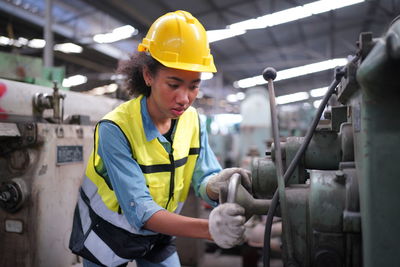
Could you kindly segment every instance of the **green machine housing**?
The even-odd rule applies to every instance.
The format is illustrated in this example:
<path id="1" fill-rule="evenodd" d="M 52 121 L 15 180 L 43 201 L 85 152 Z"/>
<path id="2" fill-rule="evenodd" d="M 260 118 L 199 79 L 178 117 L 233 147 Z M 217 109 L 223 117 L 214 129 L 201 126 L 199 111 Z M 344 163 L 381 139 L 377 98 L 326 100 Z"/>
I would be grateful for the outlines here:
<path id="1" fill-rule="evenodd" d="M 398 206 L 400 202 L 400 109 L 400 19 L 396 19 L 390 26 L 387 32 L 380 38 L 373 38 L 371 33 L 361 33 L 358 42 L 357 60 L 349 63 L 345 68 L 345 73 L 330 101 L 333 105 L 324 114 L 325 120 L 317 128 L 300 162 L 285 188 L 288 218 L 282 218 L 288 221 L 294 258 L 289 260 L 285 249 L 288 245 L 283 237 L 283 259 L 286 266 L 364 266 L 368 267 L 399 266 L 400 244 L 400 210 Z M 274 146 L 266 157 L 252 159 L 253 190 L 254 200 L 245 195 L 244 190 L 236 190 L 236 202 L 245 206 L 247 215 L 267 213 L 272 195 L 277 188 L 277 181 Z M 284 168 L 288 167 L 300 146 L 304 141 L 304 137 L 288 137 L 281 145 Z M 260 211 L 260 205 L 253 205 L 263 200 L 264 212 Z"/>

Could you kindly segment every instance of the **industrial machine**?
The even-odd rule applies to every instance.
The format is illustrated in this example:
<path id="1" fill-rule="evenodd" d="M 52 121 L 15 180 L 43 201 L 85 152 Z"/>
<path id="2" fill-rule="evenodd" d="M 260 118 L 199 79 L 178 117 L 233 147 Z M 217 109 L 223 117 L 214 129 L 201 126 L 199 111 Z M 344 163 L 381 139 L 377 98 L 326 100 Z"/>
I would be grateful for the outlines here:
<path id="1" fill-rule="evenodd" d="M 274 142 L 271 150 L 266 152 L 266 156 L 254 159 L 252 163 L 253 185 L 253 197 L 240 184 L 240 176 L 233 177 L 221 198 L 222 202 L 236 202 L 245 207 L 247 218 L 254 214 L 268 214 L 263 250 L 264 266 L 268 266 L 269 250 L 270 223 L 279 199 L 279 207 L 276 214 L 282 217 L 283 259 L 285 266 L 312 266 L 316 267 L 339 266 L 364 266 L 368 267 L 389 266 L 399 266 L 400 211 L 397 206 L 400 201 L 400 157 L 397 152 L 400 148 L 400 78 L 400 16 L 392 22 L 385 35 L 374 39 L 371 33 L 361 33 L 358 42 L 358 50 L 345 67 L 336 69 L 334 79 L 318 110 L 316 117 L 305 137 L 288 137 L 285 142 Z M 268 68 L 263 75 L 268 81 L 269 90 L 273 90 L 274 71 Z M 324 119 L 319 119 L 325 108 Z M 328 99 L 331 105 L 325 109 Z"/>
<path id="2" fill-rule="evenodd" d="M 72 266 L 77 262 L 78 258 L 69 251 L 68 245 L 72 224 L 73 213 L 77 198 L 78 191 L 86 165 L 86 161 L 93 146 L 94 123 L 119 104 L 120 100 L 104 97 L 92 96 L 74 92 L 59 90 L 56 84 L 51 88 L 14 81 L 0 79 L 0 266 L 8 267 L 13 266 Z"/>

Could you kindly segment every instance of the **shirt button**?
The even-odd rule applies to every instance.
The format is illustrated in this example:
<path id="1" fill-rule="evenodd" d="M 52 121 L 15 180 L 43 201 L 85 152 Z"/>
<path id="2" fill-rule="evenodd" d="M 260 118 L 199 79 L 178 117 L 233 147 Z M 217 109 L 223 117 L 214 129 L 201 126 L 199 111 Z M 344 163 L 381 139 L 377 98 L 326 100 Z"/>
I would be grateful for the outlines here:
<path id="1" fill-rule="evenodd" d="M 132 200 L 132 202 L 130 202 L 130 206 L 132 207 L 136 205 L 135 204 Z"/>

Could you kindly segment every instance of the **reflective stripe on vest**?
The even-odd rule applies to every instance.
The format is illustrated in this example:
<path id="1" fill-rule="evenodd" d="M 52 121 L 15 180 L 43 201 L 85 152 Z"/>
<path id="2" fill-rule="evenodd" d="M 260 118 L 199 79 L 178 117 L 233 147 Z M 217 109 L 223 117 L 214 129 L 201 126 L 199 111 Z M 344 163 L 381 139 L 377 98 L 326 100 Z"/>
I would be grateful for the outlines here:
<path id="1" fill-rule="evenodd" d="M 124 103 L 105 116 L 103 120 L 110 121 L 119 127 L 129 143 L 132 152 L 132 156 L 139 165 L 146 180 L 146 184 L 154 201 L 159 205 L 172 212 L 175 211 L 180 203 L 185 201 L 189 190 L 197 158 L 200 151 L 200 128 L 198 115 L 195 109 L 191 107 L 184 112 L 177 121 L 172 147 L 172 153 L 169 154 L 157 138 L 147 142 L 143 126 L 141 112 L 141 103 L 142 96 Z M 103 167 L 103 163 L 100 157 L 97 153 L 98 143 L 98 132 L 96 126 L 95 135 L 95 148 L 90 157 L 86 171 L 86 175 L 95 185 L 103 203 L 110 210 L 114 212 L 119 212 L 119 205 L 111 184 L 106 178 L 101 176 L 101 170 Z"/>
<path id="2" fill-rule="evenodd" d="M 76 210 L 75 209 L 74 221 L 69 248 L 76 254 L 80 255 L 93 262 L 107 266 L 117 266 L 132 260 L 136 258 L 145 257 L 151 260 L 163 260 L 171 255 L 174 251 L 175 246 L 170 247 L 167 236 L 158 234 L 146 235 L 146 236 L 134 234 L 122 228 L 130 228 L 130 226 L 122 225 L 127 223 L 121 214 L 119 215 L 122 219 L 122 223 L 117 226 L 101 218 L 108 216 L 102 212 L 113 212 L 107 209 L 94 211 L 90 202 L 87 192 L 89 192 L 95 187 L 90 180 L 86 178 L 80 192 Z M 152 251 L 152 255 L 147 255 L 152 249 L 156 245 L 160 246 L 157 251 Z M 160 244 L 159 242 L 163 237 L 164 243 Z M 91 201 L 97 199 L 91 197 Z M 98 213 L 97 212 L 101 213 L 101 217 Z"/>

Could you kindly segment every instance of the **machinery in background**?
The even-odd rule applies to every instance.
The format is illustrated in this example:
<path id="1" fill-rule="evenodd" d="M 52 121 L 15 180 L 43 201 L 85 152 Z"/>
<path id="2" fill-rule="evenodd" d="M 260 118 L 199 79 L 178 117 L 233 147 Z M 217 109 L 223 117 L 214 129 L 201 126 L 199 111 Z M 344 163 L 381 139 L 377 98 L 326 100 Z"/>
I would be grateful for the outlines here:
<path id="1" fill-rule="evenodd" d="M 302 137 L 289 137 L 281 143 L 283 168 L 288 179 L 283 189 L 285 197 L 280 199 L 280 208 L 277 210 L 283 221 L 283 259 L 286 266 L 311 266 L 315 267 L 338 266 L 360 266 L 373 267 L 398 265 L 400 226 L 400 213 L 397 205 L 400 201 L 400 157 L 397 153 L 400 149 L 400 78 L 400 18 L 396 18 L 382 38 L 373 38 L 371 33 L 360 33 L 356 57 L 343 68 L 337 69 L 335 81 L 332 83 L 330 92 L 336 91 L 337 104 L 325 112 L 325 119 L 329 120 L 329 126 L 325 122 L 310 130 L 312 138 Z M 245 206 L 247 218 L 254 214 L 267 214 L 268 208 L 272 210 L 274 193 L 278 186 L 276 148 L 275 144 L 265 158 L 261 157 L 253 160 L 252 165 L 254 199 L 239 183 L 240 178 L 232 179 L 220 201 L 235 202 Z M 303 145 L 306 149 L 302 155 L 296 155 Z M 264 246 L 269 246 L 269 240 L 264 240 Z M 263 255 L 268 259 L 268 248 Z M 327 94 L 325 104 L 329 98 Z M 321 114 L 324 107 L 320 107 Z"/>
<path id="2" fill-rule="evenodd" d="M 267 142 L 271 137 L 270 133 L 271 131 L 271 127 L 270 112 L 265 107 L 269 105 L 269 100 L 264 88 L 260 87 L 257 87 L 246 90 L 246 97 L 241 104 L 241 114 L 243 119 L 240 125 L 240 143 L 239 162 L 241 162 L 248 154 L 251 150 L 258 150 L 259 155 L 262 155 L 267 147 Z"/>
<path id="3" fill-rule="evenodd" d="M 105 97 L 91 96 L 68 91 L 59 91 L 57 87 L 51 88 L 8 80 L 0 79 L 0 241 L 0 266 L 8 267 L 15 266 L 27 267 L 52 266 L 71 266 L 77 262 L 77 257 L 70 252 L 68 245 L 72 224 L 73 213 L 77 198 L 78 191 L 87 160 L 93 146 L 94 124 L 122 101 Z"/>
<path id="4" fill-rule="evenodd" d="M 65 74 L 65 67 L 44 67 L 42 58 L 16 54 L 10 53 L 0 52 L 0 77 L 2 78 L 29 83 L 45 86 L 50 88 L 55 80 L 60 86 L 62 84 Z"/>

